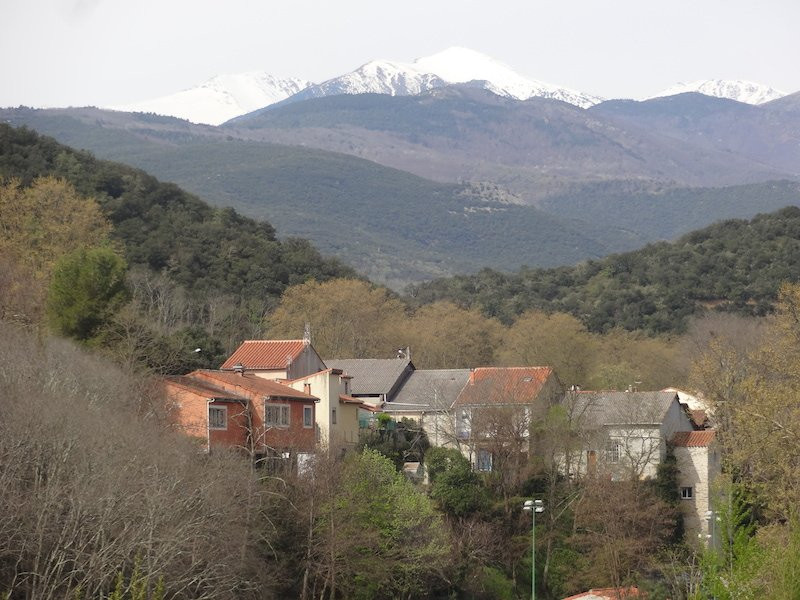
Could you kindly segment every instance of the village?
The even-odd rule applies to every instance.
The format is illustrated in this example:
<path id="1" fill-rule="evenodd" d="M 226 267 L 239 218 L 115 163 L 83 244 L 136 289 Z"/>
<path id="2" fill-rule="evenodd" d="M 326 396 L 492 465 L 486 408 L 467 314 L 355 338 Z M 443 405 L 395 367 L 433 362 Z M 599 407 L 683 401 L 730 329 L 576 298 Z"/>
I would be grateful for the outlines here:
<path id="1" fill-rule="evenodd" d="M 499 460 L 508 469 L 534 460 L 540 449 L 535 431 L 555 406 L 566 418 L 573 437 L 550 457 L 567 478 L 600 477 L 614 481 L 652 479 L 669 453 L 676 459 L 678 490 L 686 537 L 715 544 L 711 498 L 722 463 L 711 412 L 702 399 L 675 388 L 644 392 L 632 386 L 624 391 L 586 390 L 560 381 L 557 373 L 549 366 L 481 367 L 466 369 L 415 369 L 409 348 L 399 349 L 394 358 L 324 359 L 314 350 L 307 327 L 305 337 L 293 340 L 247 340 L 216 370 L 202 370 L 163 379 L 173 427 L 199 440 L 204 450 L 239 449 L 265 468 L 295 470 L 300 473 L 314 452 L 341 456 L 355 449 L 366 433 L 402 422 L 424 433 L 431 447 L 456 448 L 477 472 L 491 472 Z M 417 460 L 403 462 L 403 472 L 414 481 L 427 484 L 426 467 Z"/>

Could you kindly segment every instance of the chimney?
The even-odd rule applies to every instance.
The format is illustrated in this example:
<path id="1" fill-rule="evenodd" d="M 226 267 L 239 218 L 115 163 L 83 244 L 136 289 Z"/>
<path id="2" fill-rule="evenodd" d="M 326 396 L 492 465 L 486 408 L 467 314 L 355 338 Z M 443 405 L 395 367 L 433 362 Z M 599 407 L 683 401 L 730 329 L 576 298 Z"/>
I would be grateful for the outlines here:
<path id="1" fill-rule="evenodd" d="M 304 383 L 304 393 L 311 395 L 311 384 L 309 383 Z"/>
<path id="2" fill-rule="evenodd" d="M 241 376 L 243 375 L 245 371 L 245 367 L 242 363 L 238 363 L 233 366 L 233 372 Z"/>
<path id="3" fill-rule="evenodd" d="M 305 347 L 311 344 L 311 340 L 310 323 L 306 322 L 308 323 L 305 323 L 304 331 L 302 340 Z"/>

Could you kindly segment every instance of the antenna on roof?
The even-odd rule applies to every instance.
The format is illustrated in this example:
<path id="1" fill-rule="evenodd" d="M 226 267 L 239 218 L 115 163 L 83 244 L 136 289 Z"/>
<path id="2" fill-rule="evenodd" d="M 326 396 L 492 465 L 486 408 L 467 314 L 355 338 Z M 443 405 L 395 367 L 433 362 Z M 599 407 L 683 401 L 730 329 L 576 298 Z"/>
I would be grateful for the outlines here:
<path id="1" fill-rule="evenodd" d="M 307 346 L 311 344 L 311 338 L 310 323 L 306 322 L 304 327 L 303 340 L 302 338 L 303 344 Z"/>

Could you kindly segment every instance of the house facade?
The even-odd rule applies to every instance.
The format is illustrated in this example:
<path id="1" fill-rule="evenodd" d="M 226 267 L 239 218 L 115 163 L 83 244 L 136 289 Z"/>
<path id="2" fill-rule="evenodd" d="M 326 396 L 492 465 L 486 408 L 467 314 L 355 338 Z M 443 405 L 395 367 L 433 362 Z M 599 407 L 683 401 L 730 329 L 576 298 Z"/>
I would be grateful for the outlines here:
<path id="1" fill-rule="evenodd" d="M 580 458 L 570 466 L 574 473 L 583 474 L 600 470 L 615 479 L 643 479 L 655 477 L 657 467 L 666 457 L 669 442 L 675 433 L 693 431 L 695 427 L 685 407 L 674 392 L 654 392 L 578 391 L 566 393 L 562 404 L 568 412 L 575 428 L 581 437 L 582 449 Z"/>
<path id="2" fill-rule="evenodd" d="M 318 399 L 312 395 L 285 385 L 247 373 L 207 370 L 198 370 L 178 378 L 167 378 L 164 382 L 171 417 L 175 426 L 188 434 L 202 439 L 205 430 L 206 450 L 223 447 L 239 449 L 259 461 L 275 460 L 296 464 L 315 450 L 315 415 Z"/>
<path id="3" fill-rule="evenodd" d="M 703 539 L 710 539 L 714 534 L 714 517 L 711 500 L 715 481 L 721 472 L 721 456 L 714 429 L 697 431 L 675 433 L 671 440 L 679 472 L 678 483 L 680 490 L 681 501 L 680 505 L 686 530 L 698 532 Z"/>
<path id="4" fill-rule="evenodd" d="M 320 400 L 316 408 L 317 441 L 321 447 L 328 449 L 345 449 L 355 447 L 359 440 L 359 408 L 363 407 L 362 401 L 350 395 L 351 376 L 345 375 L 340 369 L 329 368 L 303 377 L 285 382 L 286 385 L 314 396 Z"/>
<path id="5" fill-rule="evenodd" d="M 498 454 L 509 455 L 530 455 L 532 450 L 531 427 L 534 422 L 545 415 L 550 406 L 558 402 L 563 394 L 563 387 L 551 367 L 485 367 L 472 370 L 466 383 L 451 407 L 456 444 L 477 470 L 491 471 Z"/>

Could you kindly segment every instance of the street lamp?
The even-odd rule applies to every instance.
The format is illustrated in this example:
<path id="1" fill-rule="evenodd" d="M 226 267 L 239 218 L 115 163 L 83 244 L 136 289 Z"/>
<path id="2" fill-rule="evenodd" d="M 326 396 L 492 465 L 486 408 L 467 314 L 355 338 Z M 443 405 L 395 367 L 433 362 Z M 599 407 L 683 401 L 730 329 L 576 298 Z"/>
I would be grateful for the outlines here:
<path id="1" fill-rule="evenodd" d="M 544 512 L 543 500 L 536 499 L 538 500 L 526 500 L 523 506 L 523 510 L 531 512 L 532 518 L 532 525 L 531 558 L 532 562 L 531 571 L 532 582 L 531 583 L 531 600 L 535 600 L 535 514 Z"/>

